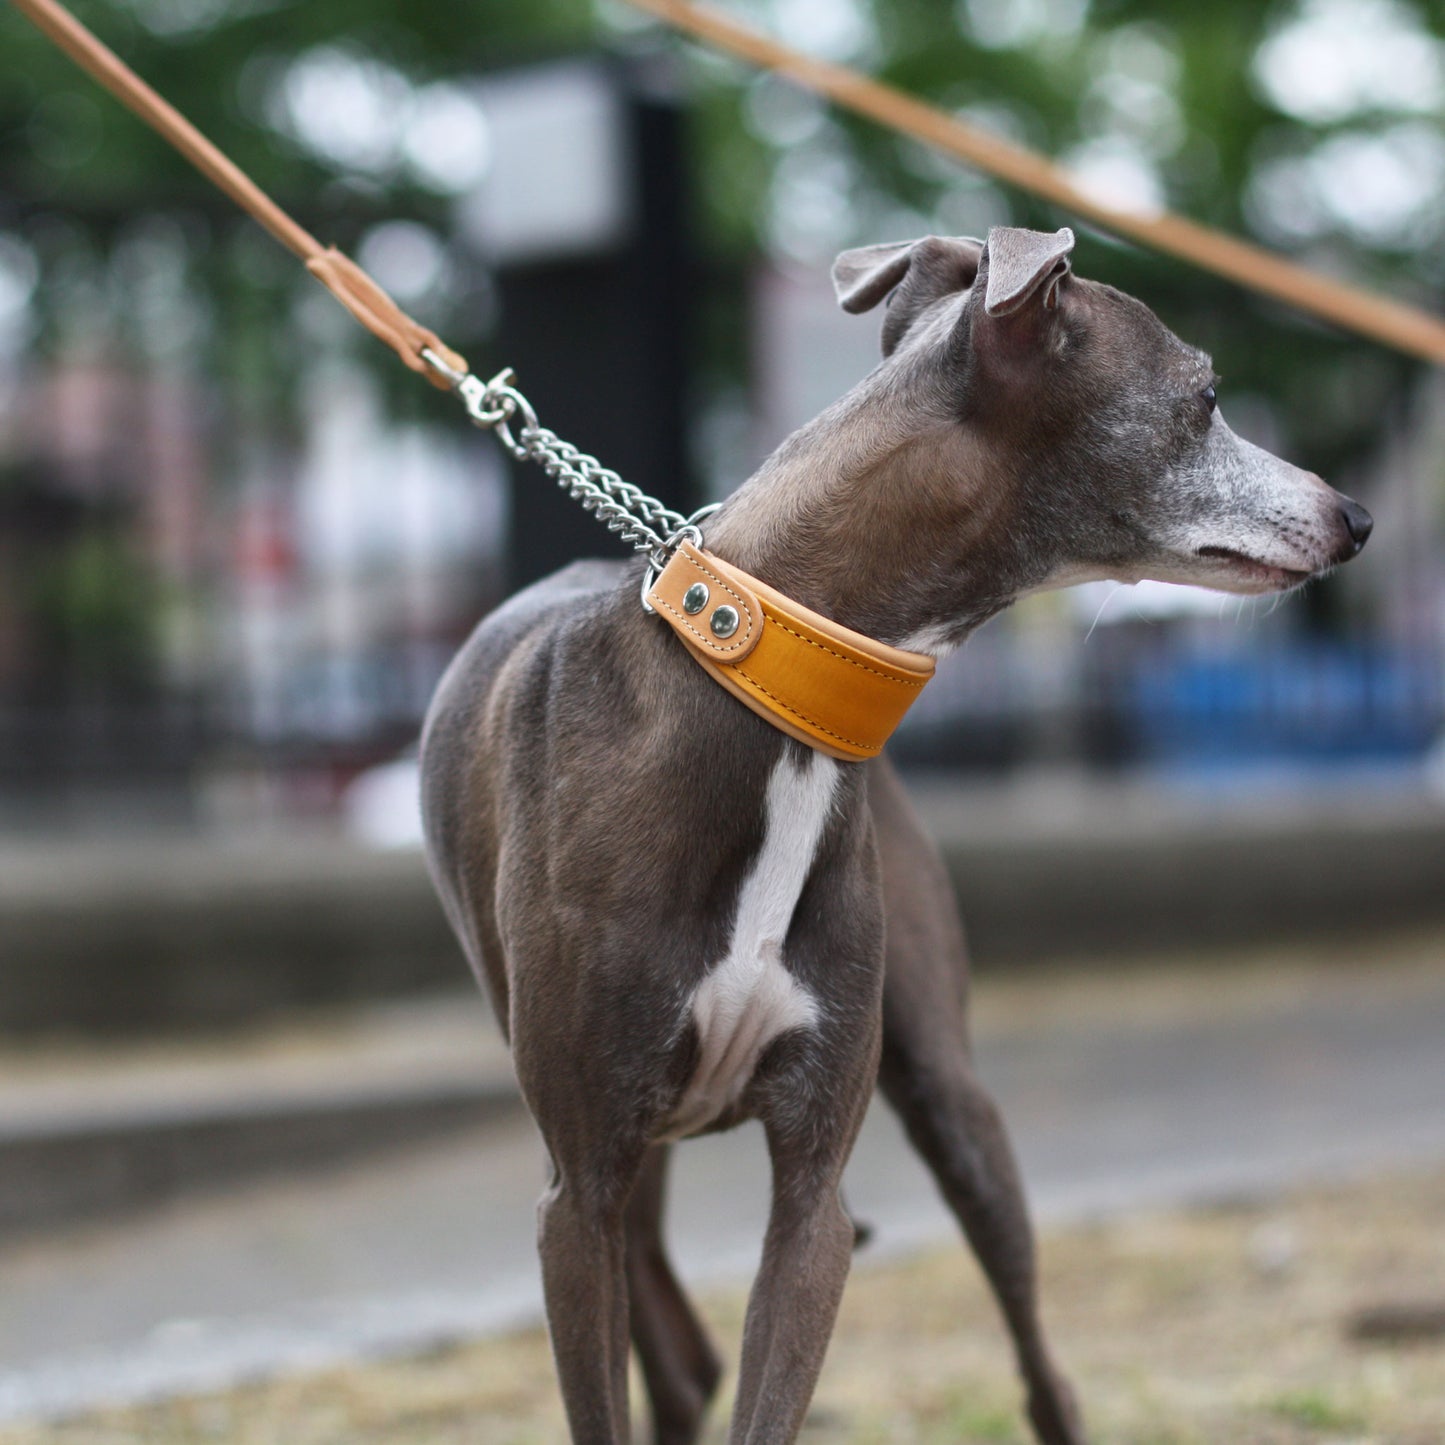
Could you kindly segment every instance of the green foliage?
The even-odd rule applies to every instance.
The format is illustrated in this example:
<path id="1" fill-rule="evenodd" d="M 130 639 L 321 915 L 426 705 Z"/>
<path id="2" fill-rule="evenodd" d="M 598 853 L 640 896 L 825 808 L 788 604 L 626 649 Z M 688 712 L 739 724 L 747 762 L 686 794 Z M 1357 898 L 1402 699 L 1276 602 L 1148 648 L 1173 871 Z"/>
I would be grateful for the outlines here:
<path id="1" fill-rule="evenodd" d="M 103 681 L 124 683 L 140 680 L 146 672 L 154 641 L 151 632 L 155 615 L 154 580 L 120 537 L 98 530 L 83 533 L 32 569 L 30 607 L 48 653 L 64 661 L 64 672 L 72 683 Z"/>
<path id="2" fill-rule="evenodd" d="M 1320 12 L 1347 0 L 1218 0 L 1207 7 L 1152 0 L 961 0 L 951 8 L 930 0 L 822 0 L 812 11 L 845 24 L 834 53 L 925 99 L 984 118 L 1049 154 L 1082 162 L 1115 148 L 1153 175 L 1161 200 L 1203 221 L 1274 243 L 1305 261 L 1431 305 L 1445 286 L 1445 236 L 1439 222 L 1389 229 L 1327 216 L 1290 234 L 1290 206 L 1269 207 L 1336 141 L 1445 140 L 1442 118 L 1369 93 L 1324 118 L 1290 112 L 1259 80 L 1260 48 L 1311 5 Z M 468 6 L 418 0 L 76 0 L 79 15 L 318 235 L 349 247 L 371 223 L 409 216 L 450 240 L 450 197 L 403 164 L 348 165 L 306 146 L 277 119 L 287 70 L 300 56 L 337 53 L 419 87 L 589 45 L 674 46 L 658 27 L 641 25 L 619 0 L 599 15 L 585 0 L 477 0 Z M 0 225 L 17 229 L 40 256 L 45 278 L 39 342 L 53 344 L 96 286 L 108 253 L 142 209 L 166 214 L 180 227 L 189 284 L 208 310 L 211 367 L 251 394 L 278 402 L 300 346 L 285 324 L 306 288 L 289 264 L 263 254 L 249 228 L 169 147 L 124 113 L 7 6 L 0 14 Z M 853 117 L 819 112 L 791 133 L 758 121 L 786 88 L 687 46 L 693 76 L 692 135 L 699 180 L 699 236 L 715 274 L 730 275 L 762 244 L 779 244 L 813 266 L 835 245 L 882 238 L 903 225 L 960 231 L 1006 220 L 1054 227 L 1072 218 L 991 184 Z M 1212 347 L 1230 395 L 1264 398 L 1293 455 L 1330 471 L 1368 453 L 1407 389 L 1414 365 L 1371 344 L 1333 333 L 1184 266 L 1084 233 L 1078 269 L 1144 295 L 1177 330 Z M 1445 9 L 1415 0 L 1352 0 L 1419 36 L 1445 37 Z M 840 217 L 798 238 L 798 184 L 834 191 Z M 805 45 L 811 37 L 787 30 L 808 8 L 737 0 L 741 16 Z M 745 347 L 712 327 L 708 335 L 724 374 L 740 366 Z M 434 320 L 466 342 L 466 307 L 441 299 Z M 782 93 L 781 102 L 804 112 L 811 102 Z M 479 258 L 459 255 L 457 268 L 476 270 Z"/>
<path id="3" fill-rule="evenodd" d="M 500 0 L 476 0 L 464 7 L 426 0 L 243 0 L 76 0 L 73 11 L 157 90 L 221 145 L 241 167 L 286 204 L 299 203 L 338 174 L 284 144 L 258 114 L 260 95 L 272 66 L 317 46 L 336 46 L 381 60 L 417 81 L 459 76 L 587 42 L 591 32 L 586 0 L 530 0 L 523 6 Z M 184 202 L 210 209 L 210 186 L 161 140 L 104 95 L 18 13 L 7 6 L 0 16 L 0 171 L 13 193 L 43 196 L 71 210 Z"/>
<path id="4" fill-rule="evenodd" d="M 1436 309 L 1445 284 L 1445 194 L 1431 193 L 1432 177 L 1445 175 L 1445 115 L 1365 93 L 1327 120 L 1291 112 L 1260 78 L 1261 48 L 1289 25 L 1332 9 L 1318 0 L 1260 5 L 1251 0 L 1188 7 L 1150 0 L 1042 0 L 1011 6 L 1000 0 L 960 0 L 951 13 L 931 0 L 870 0 L 861 59 L 874 74 L 910 93 L 994 125 L 1048 155 L 1082 162 L 1111 146 L 1143 161 L 1158 185 L 1158 201 L 1208 224 L 1260 240 L 1308 264 Z M 851 168 L 849 225 L 832 238 L 839 245 L 893 237 L 901 227 L 979 233 L 998 221 L 1081 230 L 1077 268 L 1143 296 L 1182 334 L 1214 350 L 1226 402 L 1248 395 L 1256 413 L 1300 462 L 1336 475 L 1377 447 L 1383 424 L 1399 418 L 1419 364 L 1371 343 L 1343 335 L 1187 266 L 1089 233 L 1072 217 L 1021 194 L 1005 191 L 858 120 L 836 115 L 803 148 L 841 151 Z M 1407 132 L 1434 152 L 1436 170 L 1420 172 L 1417 215 L 1391 232 L 1384 216 L 1359 215 L 1293 215 L 1284 183 L 1303 186 L 1339 142 L 1391 144 Z M 720 204 L 710 233 L 732 241 L 739 209 L 767 226 L 774 163 L 800 164 L 797 145 L 758 146 L 745 99 L 731 116 L 723 99 L 776 83 L 732 79 L 710 66 L 699 68 L 711 84 L 706 135 L 711 195 Z M 1434 44 L 1437 70 L 1445 66 L 1445 10 L 1406 0 L 1381 0 L 1370 13 L 1413 36 L 1417 53 Z M 1062 23 L 1030 30 L 1017 15 L 1051 16 Z"/>

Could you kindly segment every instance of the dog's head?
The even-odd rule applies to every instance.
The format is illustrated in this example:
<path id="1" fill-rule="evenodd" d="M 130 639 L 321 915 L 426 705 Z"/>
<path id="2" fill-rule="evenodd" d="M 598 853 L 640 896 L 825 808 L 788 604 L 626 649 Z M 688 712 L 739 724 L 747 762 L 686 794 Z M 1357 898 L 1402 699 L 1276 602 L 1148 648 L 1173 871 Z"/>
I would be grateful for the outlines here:
<path id="1" fill-rule="evenodd" d="M 1210 357 L 1176 338 L 1145 304 L 1106 285 L 1078 279 L 1070 270 L 1074 235 L 995 227 L 986 240 L 932 237 L 847 251 L 832 272 L 839 301 L 851 313 L 888 303 L 882 338 L 889 394 L 957 423 L 979 441 L 1008 493 L 996 525 L 1026 540 L 1031 576 L 1019 576 L 1020 591 L 1106 577 L 1129 581 L 1151 578 L 1246 594 L 1285 590 L 1356 555 L 1373 526 L 1366 511 L 1310 474 L 1237 437 L 1223 421 Z"/>

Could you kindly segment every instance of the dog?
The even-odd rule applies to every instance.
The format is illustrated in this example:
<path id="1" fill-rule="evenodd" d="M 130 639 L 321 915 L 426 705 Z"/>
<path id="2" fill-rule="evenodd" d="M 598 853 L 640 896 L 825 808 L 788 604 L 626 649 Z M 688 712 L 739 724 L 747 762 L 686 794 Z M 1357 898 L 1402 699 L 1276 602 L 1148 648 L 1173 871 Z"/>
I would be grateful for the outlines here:
<path id="1" fill-rule="evenodd" d="M 966 947 L 947 876 L 886 758 L 844 762 L 729 697 L 664 620 L 638 606 L 640 563 L 578 563 L 517 595 L 482 622 L 441 681 L 423 733 L 423 809 L 430 867 L 446 912 L 509 1037 L 521 1091 L 544 1136 L 552 1173 L 539 1207 L 539 1246 L 551 1343 L 573 1440 L 591 1445 L 629 1439 L 628 1339 L 641 1360 L 658 1445 L 695 1441 L 721 1366 L 663 1251 L 661 1224 L 668 1150 L 675 1140 L 760 1119 L 771 1151 L 772 1201 L 760 1268 L 749 1299 L 730 1439 L 740 1445 L 794 1440 L 816 1384 L 850 1262 L 855 1230 L 840 1203 L 839 1181 L 876 1082 L 931 1170 L 988 1276 L 1014 1343 L 1033 1429 L 1043 1445 L 1082 1445 L 1081 1418 L 1040 1326 L 1031 1225 L 1003 1124 L 969 1060 Z M 844 252 L 832 272 L 842 308 L 859 314 L 887 300 L 880 365 L 851 392 L 787 440 L 704 526 L 707 551 L 843 627 L 910 653 L 941 655 L 1021 595 L 1092 579 L 1160 579 L 1249 594 L 1287 590 L 1357 554 L 1373 525 L 1367 513 L 1319 479 L 1237 438 L 1222 420 L 1210 358 L 1174 337 L 1141 301 L 1071 273 L 1072 235 L 995 227 L 986 240 L 935 237 Z"/>

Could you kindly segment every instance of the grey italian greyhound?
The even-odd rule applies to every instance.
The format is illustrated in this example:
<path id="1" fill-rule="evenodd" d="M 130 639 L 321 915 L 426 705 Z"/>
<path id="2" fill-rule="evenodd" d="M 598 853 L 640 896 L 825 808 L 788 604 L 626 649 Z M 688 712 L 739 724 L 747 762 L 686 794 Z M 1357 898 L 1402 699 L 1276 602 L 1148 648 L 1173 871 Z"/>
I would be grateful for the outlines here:
<path id="1" fill-rule="evenodd" d="M 888 761 L 841 762 L 782 733 L 723 691 L 638 599 L 641 563 L 578 563 L 521 593 L 481 623 L 442 681 L 423 735 L 423 793 L 429 861 L 447 913 L 510 1038 L 519 1085 L 544 1137 L 553 1174 L 539 1206 L 539 1244 L 551 1342 L 574 1441 L 626 1441 L 629 1336 L 641 1362 L 659 1445 L 695 1441 L 721 1367 L 665 1255 L 661 1234 L 666 1159 L 673 1141 L 757 1119 L 765 1129 L 773 1175 L 771 1215 L 747 1313 L 730 1439 L 738 1445 L 793 1441 L 815 1388 L 851 1258 L 855 1230 L 840 1203 L 840 1179 L 876 1082 L 901 1119 L 981 1261 L 1013 1338 L 1034 1430 L 1045 1445 L 1082 1445 L 1081 1419 L 1039 1324 L 1032 1229 L 1003 1124 L 973 1070 L 967 1032 L 968 964 L 950 884 Z M 1070 274 L 1071 236 L 996 227 L 986 241 L 935 237 L 844 252 L 832 273 L 842 307 L 856 314 L 888 300 L 881 365 L 834 406 L 789 438 L 705 525 L 707 549 L 817 612 L 887 644 L 939 655 L 1023 594 L 1095 578 L 1155 578 L 1242 593 L 1282 592 L 1357 554 L 1372 526 L 1368 513 L 1318 479 L 1235 437 L 1218 412 L 1210 358 L 1175 338 L 1139 300 Z"/>

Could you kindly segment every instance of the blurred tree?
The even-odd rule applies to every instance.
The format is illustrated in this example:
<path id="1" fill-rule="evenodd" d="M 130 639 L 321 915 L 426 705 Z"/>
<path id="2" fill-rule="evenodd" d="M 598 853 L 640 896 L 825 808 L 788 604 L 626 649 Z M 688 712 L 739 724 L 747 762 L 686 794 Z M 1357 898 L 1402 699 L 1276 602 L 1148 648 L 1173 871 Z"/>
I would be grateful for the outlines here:
<path id="1" fill-rule="evenodd" d="M 1164 206 L 1260 241 L 1312 265 L 1437 309 L 1445 282 L 1445 8 L 1405 0 L 1223 0 L 1206 7 L 1133 0 L 961 0 L 947 11 L 931 0 L 843 0 L 827 5 L 757 0 L 738 6 L 799 47 L 847 62 L 1062 160 L 1082 183 L 1118 203 L 1148 209 Z M 708 153 L 709 234 L 741 245 L 755 230 L 776 249 L 815 265 L 840 246 L 936 229 L 979 234 L 998 221 L 1054 227 L 1072 218 L 998 186 L 865 122 L 832 112 L 787 84 L 704 58 L 703 136 Z M 1078 268 L 1146 297 L 1176 329 L 1216 351 L 1227 395 L 1249 397 L 1248 417 L 1310 466 L 1336 471 L 1376 446 L 1383 421 L 1397 416 L 1418 365 L 1366 342 L 1337 334 L 1182 264 L 1083 233 Z"/>
<path id="2" fill-rule="evenodd" d="M 425 0 L 401 6 L 393 0 L 239 0 L 93 0 L 73 6 L 78 15 L 311 230 L 354 249 L 367 226 L 400 215 L 421 223 L 421 266 L 433 268 L 450 224 L 449 201 L 473 180 L 486 142 L 475 113 L 449 80 L 585 41 L 589 35 L 586 0 L 532 0 L 526 7 L 493 2 L 462 9 Z M 133 300 L 106 270 L 117 248 L 146 214 L 170 217 L 181 245 L 174 262 L 189 282 L 181 310 L 213 332 L 211 353 L 222 377 L 279 400 L 294 375 L 295 329 L 285 317 L 314 285 L 162 140 L 126 113 L 8 7 L 0 17 L 0 221 L 39 260 L 36 339 L 45 348 L 74 344 L 76 330 L 94 326 L 93 302 L 108 305 L 122 324 L 133 323 Z M 477 330 L 464 320 L 447 334 Z"/>
<path id="3" fill-rule="evenodd" d="M 740 0 L 729 8 L 800 47 L 862 66 L 906 90 L 968 115 L 1060 158 L 1086 184 L 1139 207 L 1166 205 L 1285 250 L 1307 262 L 1432 305 L 1445 285 L 1445 11 L 1417 0 L 1220 0 L 1206 7 L 1137 0 Z M 480 70 L 597 42 L 632 48 L 674 43 L 619 0 L 449 3 L 419 0 L 89 0 L 76 11 L 314 231 L 375 263 L 403 301 L 465 348 L 487 332 L 483 259 L 459 249 L 452 205 L 485 168 L 486 128 L 458 82 Z M 53 349 L 91 331 L 101 302 L 163 362 L 178 334 L 257 407 L 282 409 L 299 351 L 318 325 L 309 282 L 158 139 L 118 110 L 12 10 L 0 14 L 0 268 L 34 272 L 33 343 Z M 815 266 L 844 244 L 930 230 L 978 232 L 1002 220 L 1053 227 L 1070 220 L 776 81 L 692 49 L 697 85 L 695 133 L 707 255 L 722 285 L 758 247 Z M 1184 266 L 1084 234 L 1079 269 L 1146 296 L 1176 329 L 1213 348 L 1238 413 L 1305 463 L 1334 473 L 1376 445 L 1382 422 L 1398 412 L 1415 365 L 1369 344 L 1335 334 Z M 115 262 L 145 214 L 166 216 L 179 290 L 166 304 L 132 294 Z M 723 374 L 742 365 L 741 307 L 718 307 L 709 345 Z M 426 404 L 377 347 L 362 347 L 408 408 Z M 415 223 L 405 235 L 379 225 L 400 217 Z"/>

